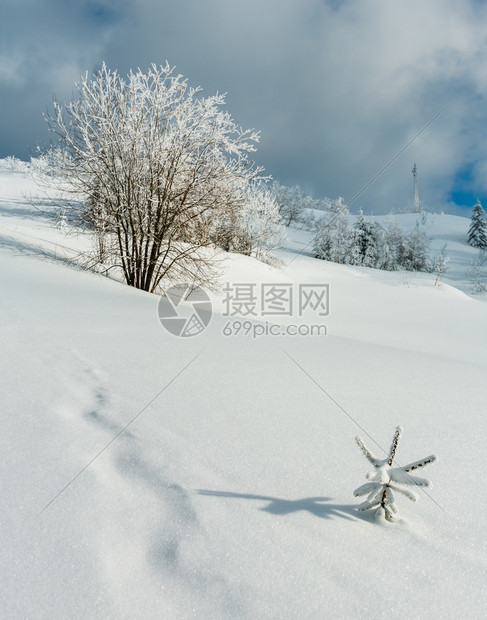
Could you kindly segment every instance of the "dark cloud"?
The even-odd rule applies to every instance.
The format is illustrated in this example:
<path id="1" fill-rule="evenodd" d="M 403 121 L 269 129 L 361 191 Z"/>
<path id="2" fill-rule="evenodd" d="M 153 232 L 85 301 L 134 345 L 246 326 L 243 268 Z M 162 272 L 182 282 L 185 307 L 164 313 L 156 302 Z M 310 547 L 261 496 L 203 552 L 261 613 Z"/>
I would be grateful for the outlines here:
<path id="1" fill-rule="evenodd" d="M 49 139 L 42 116 L 42 111 L 52 100 L 54 94 L 64 97 L 71 93 L 74 81 L 97 61 L 108 43 L 110 34 L 118 21 L 112 12 L 109 21 L 95 12 L 109 3 L 104 2 L 64 0 L 3 0 L 0 31 L 0 93 L 1 109 L 0 132 L 0 156 L 14 154 L 24 158 L 39 144 Z"/>
<path id="2" fill-rule="evenodd" d="M 257 160 L 275 177 L 288 184 L 298 183 L 316 195 L 352 197 L 447 103 L 449 107 L 361 197 L 356 205 L 379 212 L 406 207 L 412 193 L 412 163 L 418 163 L 421 198 L 433 209 L 447 209 L 452 190 L 487 196 L 487 142 L 485 134 L 487 107 L 487 8 L 482 2 L 449 0 L 409 1 L 346 0 L 342 1 L 304 0 L 126 0 L 3 0 L 0 63 L 0 95 L 2 103 L 0 153 L 27 156 L 26 146 L 46 138 L 39 110 L 50 103 L 54 92 L 60 98 L 69 96 L 76 78 L 104 61 L 122 71 L 168 61 L 194 85 L 201 85 L 206 93 L 227 92 L 228 109 L 242 125 L 263 130 Z"/>

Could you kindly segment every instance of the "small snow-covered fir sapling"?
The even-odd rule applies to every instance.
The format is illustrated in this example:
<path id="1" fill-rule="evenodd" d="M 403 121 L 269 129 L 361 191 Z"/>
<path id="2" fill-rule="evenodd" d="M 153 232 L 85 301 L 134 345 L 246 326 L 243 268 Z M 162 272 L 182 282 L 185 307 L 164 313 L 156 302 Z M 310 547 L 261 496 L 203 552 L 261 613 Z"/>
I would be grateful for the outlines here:
<path id="1" fill-rule="evenodd" d="M 403 431 L 402 427 L 397 426 L 387 459 L 377 459 L 366 446 L 360 437 L 356 437 L 357 442 L 367 460 L 375 467 L 377 471 L 366 476 L 369 482 L 361 486 L 354 491 L 354 497 L 369 495 L 365 501 L 357 509 L 362 511 L 376 509 L 376 516 L 393 522 L 397 517 L 398 511 L 393 492 L 395 491 L 404 495 L 412 501 L 416 501 L 419 497 L 417 493 L 402 486 L 409 485 L 426 487 L 431 485 L 429 480 L 414 476 L 409 473 L 425 466 L 435 461 L 437 457 L 432 455 L 402 467 L 392 467 L 394 460 L 399 440 Z"/>

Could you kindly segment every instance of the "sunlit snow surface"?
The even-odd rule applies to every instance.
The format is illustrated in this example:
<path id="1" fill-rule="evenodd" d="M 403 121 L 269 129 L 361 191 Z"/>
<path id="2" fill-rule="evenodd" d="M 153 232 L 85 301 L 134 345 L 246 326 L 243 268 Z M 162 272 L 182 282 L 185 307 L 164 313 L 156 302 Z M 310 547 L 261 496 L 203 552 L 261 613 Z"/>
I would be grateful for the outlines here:
<path id="1" fill-rule="evenodd" d="M 307 249 L 288 266 L 277 269 L 243 256 L 230 256 L 222 282 L 330 283 L 330 309 L 327 337 L 224 337 L 223 293 L 211 296 L 216 309 L 209 328 L 198 337 L 182 339 L 166 333 L 157 319 L 157 297 L 52 260 L 86 243 L 65 235 L 29 203 L 29 194 L 39 192 L 31 178 L 21 172 L 0 172 L 0 255 L 1 531 L 0 616 L 4 618 L 339 618 L 478 618 L 486 615 L 486 487 L 483 474 L 486 430 L 487 306 L 483 298 L 470 296 L 465 273 L 476 253 L 464 243 L 469 220 L 452 216 L 430 216 L 430 233 L 437 249 L 447 240 L 451 268 L 439 288 L 430 274 L 389 273 L 336 265 L 311 258 Z M 432 452 L 440 458 L 426 472 L 434 485 L 415 503 L 397 497 L 402 522 L 380 525 L 369 514 L 357 513 L 353 490 L 364 483 L 368 467 L 353 438 L 360 433 L 377 454 L 388 447 L 397 424 L 405 428 L 396 458 L 400 465 Z M 310 233 L 290 229 L 287 247 L 279 252 L 287 264 L 310 239 Z M 414 216 L 403 215 L 400 224 L 414 226 Z M 107 447 L 110 441 L 139 413 L 138 417 Z"/>

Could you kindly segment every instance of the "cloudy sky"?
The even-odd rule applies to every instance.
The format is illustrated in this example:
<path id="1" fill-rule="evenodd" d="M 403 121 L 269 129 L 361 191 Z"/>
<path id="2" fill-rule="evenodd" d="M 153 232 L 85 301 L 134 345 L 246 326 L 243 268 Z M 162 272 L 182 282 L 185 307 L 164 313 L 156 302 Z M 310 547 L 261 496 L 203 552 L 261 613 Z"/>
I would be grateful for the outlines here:
<path id="1" fill-rule="evenodd" d="M 13 155 L 26 159 L 36 146 L 50 140 L 41 114 L 55 96 L 62 101 L 71 97 L 80 74 L 98 68 L 103 61 L 125 74 L 129 69 L 168 62 L 206 94 L 227 92 L 227 108 L 242 127 L 261 129 L 261 142 L 256 158 L 273 177 L 288 185 L 298 184 L 316 196 L 343 197 L 348 202 L 446 105 L 445 110 L 354 203 L 353 208 L 379 213 L 403 209 L 411 203 L 413 190 L 412 165 L 417 164 L 421 199 L 430 209 L 468 214 L 477 197 L 487 203 L 487 2 L 472 0 L 204 0 L 0 0 L 0 156 Z"/>

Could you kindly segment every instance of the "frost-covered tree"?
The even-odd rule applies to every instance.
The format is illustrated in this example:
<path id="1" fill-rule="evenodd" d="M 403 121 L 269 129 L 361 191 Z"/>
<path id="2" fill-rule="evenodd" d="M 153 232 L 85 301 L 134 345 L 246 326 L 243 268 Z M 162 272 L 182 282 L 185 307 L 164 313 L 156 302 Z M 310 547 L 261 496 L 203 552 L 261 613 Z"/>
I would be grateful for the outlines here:
<path id="1" fill-rule="evenodd" d="M 332 232 L 334 241 L 330 259 L 338 263 L 345 264 L 349 262 L 350 228 L 349 222 L 350 212 L 342 196 L 336 199 L 329 199 L 325 198 L 322 205 L 325 210 L 325 219 L 326 225 Z"/>
<path id="2" fill-rule="evenodd" d="M 430 271 L 429 260 L 429 253 L 430 241 L 425 232 L 420 227 L 418 222 L 411 233 L 405 239 L 402 254 L 400 258 L 400 266 L 409 271 Z"/>
<path id="3" fill-rule="evenodd" d="M 26 172 L 29 168 L 29 164 L 13 156 L 8 156 L 0 159 L 0 171 L 19 172 Z"/>
<path id="4" fill-rule="evenodd" d="M 46 117 L 51 129 L 57 134 L 64 156 L 56 162 L 56 171 L 81 199 L 74 208 L 78 223 L 102 240 L 102 252 L 94 252 L 92 261 L 119 268 L 128 284 L 149 291 L 155 291 L 163 279 L 182 280 L 211 286 L 213 281 L 212 229 L 214 220 L 224 215 L 237 220 L 244 205 L 249 183 L 259 178 L 261 171 L 248 159 L 259 137 L 257 132 L 242 130 L 223 108 L 224 96 L 200 97 L 198 88 L 190 88 L 181 75 L 175 74 L 168 64 L 160 67 L 154 65 L 144 74 L 140 69 L 124 78 L 104 65 L 91 79 L 86 74 L 77 85 L 77 95 L 67 104 L 54 103 L 54 112 Z"/>
<path id="5" fill-rule="evenodd" d="M 333 229 L 329 227 L 324 223 L 322 225 L 320 230 L 313 239 L 313 250 L 315 254 L 315 257 L 324 260 L 333 261 L 332 255 L 333 256 L 335 245 L 334 240 Z"/>
<path id="6" fill-rule="evenodd" d="M 442 247 L 440 251 L 434 256 L 432 261 L 431 270 L 436 276 L 434 284 L 435 286 L 439 284 L 440 277 L 447 271 L 447 263 L 449 262 L 449 258 L 446 254 L 446 248 L 447 244 L 445 243 Z"/>
<path id="7" fill-rule="evenodd" d="M 272 189 L 281 214 L 284 225 L 289 226 L 294 223 L 300 223 L 304 214 L 304 210 L 311 207 L 312 201 L 311 196 L 305 194 L 301 187 L 297 186 L 289 187 L 283 185 L 275 181 L 272 185 Z"/>
<path id="8" fill-rule="evenodd" d="M 402 485 L 412 485 L 426 487 L 431 485 L 429 480 L 414 476 L 409 473 L 423 467 L 436 460 L 436 456 L 432 455 L 402 467 L 393 467 L 396 452 L 399 440 L 402 433 L 402 427 L 398 426 L 395 433 L 387 458 L 379 459 L 373 455 L 360 437 L 356 437 L 357 442 L 367 460 L 373 465 L 376 471 L 366 476 L 369 482 L 361 486 L 354 491 L 354 496 L 368 496 L 365 502 L 358 506 L 359 511 L 376 510 L 376 516 L 391 521 L 397 519 L 398 510 L 395 502 L 394 491 L 406 496 L 412 501 L 416 501 L 419 497 L 415 492 L 408 489 Z"/>
<path id="9" fill-rule="evenodd" d="M 346 204 L 340 196 L 337 200 L 332 200 L 327 198 L 322 201 L 321 206 L 325 213 L 319 224 L 320 228 L 313 241 L 313 247 L 316 257 L 321 259 L 339 263 L 346 264 L 350 262 L 350 227 L 348 222 L 350 213 Z"/>
<path id="10" fill-rule="evenodd" d="M 467 273 L 468 278 L 472 281 L 473 288 L 474 293 L 482 293 L 487 292 L 487 252 L 484 250 L 480 250 L 476 259 L 472 261 L 471 266 Z"/>
<path id="11" fill-rule="evenodd" d="M 403 262 L 403 258 L 405 254 L 405 233 L 394 218 L 390 217 L 386 223 L 384 244 L 385 248 L 384 252 L 385 256 L 384 265 L 384 269 L 392 271 L 400 269 Z"/>
<path id="12" fill-rule="evenodd" d="M 382 268 L 383 264 L 383 255 L 384 235 L 382 227 L 376 222 L 370 222 L 366 220 L 362 211 L 360 211 L 359 217 L 353 228 L 351 243 L 352 263 L 374 268 Z"/>
<path id="13" fill-rule="evenodd" d="M 394 270 L 403 269 L 413 271 L 433 271 L 433 264 L 429 258 L 429 248 L 430 240 L 418 224 L 409 235 L 393 219 L 389 220 L 385 228 L 376 221 L 367 218 L 361 211 L 353 227 L 349 225 L 350 214 L 342 199 L 333 201 L 326 199 L 322 203 L 325 208 L 325 215 L 320 223 L 320 227 L 313 241 L 315 257 L 322 259 L 344 264 L 356 265 L 385 270 Z"/>
<path id="14" fill-rule="evenodd" d="M 487 222 L 485 217 L 485 213 L 482 207 L 480 200 L 479 199 L 473 209 L 470 227 L 468 233 L 468 243 L 472 246 L 483 250 L 487 249 Z"/>
<path id="15" fill-rule="evenodd" d="M 274 194 L 261 183 L 249 184 L 245 196 L 244 205 L 233 220 L 219 225 L 219 235 L 225 239 L 227 251 L 231 250 L 248 255 L 252 255 L 260 259 L 264 259 L 274 250 L 281 246 L 284 238 L 282 219 Z"/>
<path id="16" fill-rule="evenodd" d="M 315 232 L 321 228 L 323 224 L 323 214 L 318 212 L 322 210 L 320 208 L 320 200 L 311 199 L 307 207 L 302 212 L 299 219 L 300 227 L 306 230 L 310 231 Z"/>

